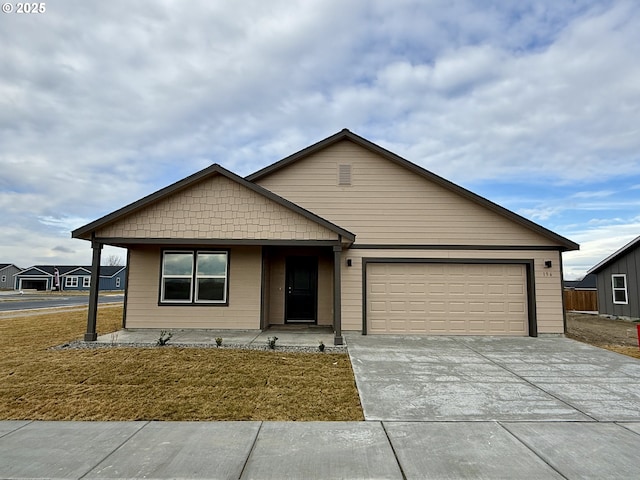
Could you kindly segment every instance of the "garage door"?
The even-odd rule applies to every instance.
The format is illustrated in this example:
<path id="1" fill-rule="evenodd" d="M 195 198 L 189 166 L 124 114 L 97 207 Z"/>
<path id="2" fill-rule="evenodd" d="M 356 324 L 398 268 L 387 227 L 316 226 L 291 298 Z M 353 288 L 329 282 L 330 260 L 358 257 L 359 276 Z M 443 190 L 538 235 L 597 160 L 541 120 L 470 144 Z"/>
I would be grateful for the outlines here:
<path id="1" fill-rule="evenodd" d="M 372 334 L 484 335 L 508 335 L 523 336 L 528 334 L 527 316 L 526 270 L 524 265 L 505 264 L 369 263 L 367 267 L 367 331 Z"/>

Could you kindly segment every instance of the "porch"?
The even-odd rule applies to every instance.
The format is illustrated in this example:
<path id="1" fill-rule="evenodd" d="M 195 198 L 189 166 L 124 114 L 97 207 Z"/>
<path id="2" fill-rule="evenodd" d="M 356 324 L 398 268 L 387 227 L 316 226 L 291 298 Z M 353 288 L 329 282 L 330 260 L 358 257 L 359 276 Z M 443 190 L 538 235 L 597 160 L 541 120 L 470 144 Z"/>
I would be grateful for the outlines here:
<path id="1" fill-rule="evenodd" d="M 267 345 L 269 337 L 277 337 L 276 350 L 284 348 L 288 350 L 295 349 L 300 349 L 304 351 L 317 351 L 321 341 L 325 346 L 327 351 L 343 351 L 344 347 L 333 347 L 334 333 L 332 326 L 286 326 L 278 326 L 264 330 L 198 329 L 191 329 L 171 330 L 172 336 L 167 345 L 173 346 L 216 347 L 216 338 L 222 338 L 222 348 L 260 348 L 268 349 Z M 155 346 L 163 330 L 159 329 L 124 329 L 119 331 L 97 337 L 96 343 L 117 346 Z"/>

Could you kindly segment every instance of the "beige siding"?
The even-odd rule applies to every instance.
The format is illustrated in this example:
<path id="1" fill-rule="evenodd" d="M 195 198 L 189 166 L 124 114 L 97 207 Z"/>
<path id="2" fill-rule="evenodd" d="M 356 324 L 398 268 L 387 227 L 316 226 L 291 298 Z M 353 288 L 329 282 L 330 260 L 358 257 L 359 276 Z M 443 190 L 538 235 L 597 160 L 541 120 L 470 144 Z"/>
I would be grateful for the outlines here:
<path id="1" fill-rule="evenodd" d="M 342 325 L 344 330 L 361 330 L 363 314 L 362 305 L 362 258 L 380 257 L 385 258 L 440 258 L 471 259 L 490 259 L 494 260 L 507 259 L 534 260 L 534 269 L 538 334 L 553 334 L 564 333 L 564 315 L 562 301 L 562 294 L 560 268 L 560 254 L 556 251 L 549 251 L 453 250 L 391 250 L 353 249 L 343 252 L 343 266 L 348 258 L 352 260 L 352 267 L 342 267 Z M 547 259 L 552 261 L 552 268 L 544 268 L 544 263 Z"/>
<path id="2" fill-rule="evenodd" d="M 334 232 L 316 223 L 221 175 L 217 175 L 170 196 L 97 231 L 96 237 L 120 238 L 227 239 L 255 239 L 334 240 L 338 238 Z"/>
<path id="3" fill-rule="evenodd" d="M 261 179 L 257 183 L 285 198 L 356 234 L 356 244 L 424 244 L 461 245 L 554 245 L 550 240 L 508 219 L 427 180 L 349 141 L 345 140 Z M 339 165 L 351 164 L 351 186 L 339 186 Z"/>
<path id="4" fill-rule="evenodd" d="M 229 261 L 229 306 L 158 306 L 161 262 L 161 249 L 157 247 L 130 248 L 129 279 L 126 318 L 126 328 L 191 328 L 214 329 L 219 328 L 242 329 L 260 329 L 261 264 L 262 260 L 261 247 L 235 247 L 230 250 Z"/>

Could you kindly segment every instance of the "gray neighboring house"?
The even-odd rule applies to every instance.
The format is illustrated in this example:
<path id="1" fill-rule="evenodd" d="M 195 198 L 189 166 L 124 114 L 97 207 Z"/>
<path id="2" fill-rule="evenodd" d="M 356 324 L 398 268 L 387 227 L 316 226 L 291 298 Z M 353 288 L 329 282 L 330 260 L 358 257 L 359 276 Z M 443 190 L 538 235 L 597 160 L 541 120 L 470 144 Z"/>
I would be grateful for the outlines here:
<path id="1" fill-rule="evenodd" d="M 91 266 L 61 266 L 37 265 L 19 271 L 14 277 L 16 290 L 22 290 L 29 289 L 43 291 L 53 290 L 55 286 L 55 279 L 57 269 L 61 291 L 89 291 L 91 283 Z M 99 291 L 124 290 L 126 286 L 127 270 L 126 266 L 100 266 L 99 279 Z"/>
<path id="2" fill-rule="evenodd" d="M 21 271 L 21 269 L 15 265 L 6 263 L 0 263 L 0 290 L 7 289 L 14 289 L 14 275 Z"/>
<path id="3" fill-rule="evenodd" d="M 596 274 L 597 282 L 599 313 L 613 316 L 633 318 L 640 318 L 640 236 L 639 236 L 589 270 L 586 274 Z"/>
<path id="4" fill-rule="evenodd" d="M 582 280 L 577 280 L 573 281 L 569 280 L 565 280 L 564 284 L 564 288 L 566 289 L 584 291 L 597 291 L 597 276 L 594 274 L 590 274 L 585 276 Z"/>

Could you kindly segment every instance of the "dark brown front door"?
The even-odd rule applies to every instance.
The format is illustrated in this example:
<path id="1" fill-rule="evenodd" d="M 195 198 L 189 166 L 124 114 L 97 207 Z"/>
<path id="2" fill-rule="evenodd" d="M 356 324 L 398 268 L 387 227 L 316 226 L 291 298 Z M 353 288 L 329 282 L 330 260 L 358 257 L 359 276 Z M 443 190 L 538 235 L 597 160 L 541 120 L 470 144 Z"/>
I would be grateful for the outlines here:
<path id="1" fill-rule="evenodd" d="M 318 257 L 287 257 L 286 262 L 286 281 L 285 304 L 285 323 L 317 323 L 317 288 L 318 266 Z"/>

